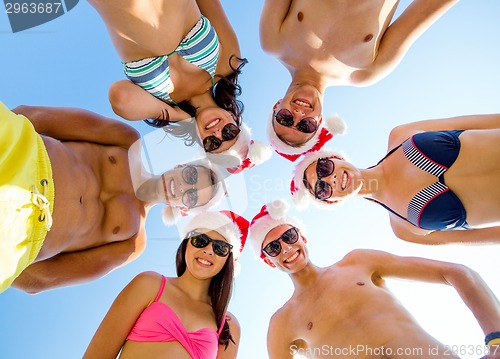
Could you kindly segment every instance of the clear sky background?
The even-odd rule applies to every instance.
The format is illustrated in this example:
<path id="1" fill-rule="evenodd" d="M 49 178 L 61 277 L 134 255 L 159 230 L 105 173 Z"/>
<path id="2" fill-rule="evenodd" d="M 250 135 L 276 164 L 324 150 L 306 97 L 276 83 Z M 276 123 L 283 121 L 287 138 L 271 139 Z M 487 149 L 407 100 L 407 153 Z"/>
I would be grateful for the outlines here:
<path id="1" fill-rule="evenodd" d="M 349 133 L 331 141 L 329 147 L 344 150 L 357 166 L 366 167 L 376 163 L 385 153 L 389 131 L 398 124 L 420 120 L 467 114 L 500 112 L 500 40 L 500 0 L 462 0 L 447 13 L 414 44 L 398 68 L 378 84 L 366 88 L 340 87 L 328 88 L 325 98 L 325 116 L 338 112 L 348 123 Z M 114 81 L 124 78 L 120 63 L 103 24 L 95 11 L 83 0 L 72 11 L 56 20 L 24 32 L 12 34 L 4 8 L 0 5 L 0 100 L 12 108 L 20 104 L 81 107 L 116 119 L 107 100 L 108 87 Z M 45 359 L 80 358 L 99 324 L 117 294 L 138 273 L 149 270 L 175 276 L 174 254 L 179 243 L 176 227 L 165 228 L 160 219 L 161 206 L 150 211 L 147 223 L 148 243 L 144 254 L 134 262 L 92 283 L 50 291 L 32 296 L 11 288 L 0 295 L 0 359 L 40 358 Z M 421 256 L 466 264 L 480 273 L 496 294 L 500 296 L 499 266 L 500 246 L 456 246 L 432 247 L 403 242 L 392 235 L 388 216 L 381 207 L 356 198 L 335 212 L 306 211 L 290 213 L 301 217 L 308 227 L 310 256 L 317 265 L 324 266 L 334 263 L 354 248 L 375 248 L 401 255 Z M 221 0 L 239 39 L 242 53 L 249 61 L 240 78 L 246 110 L 243 118 L 252 127 L 255 139 L 265 140 L 265 124 L 273 104 L 284 94 L 290 79 L 289 74 L 277 60 L 263 53 L 259 45 L 258 24 L 263 0 Z M 239 319 L 242 329 L 239 358 L 267 358 L 266 335 L 269 318 L 289 297 L 293 289 L 288 276 L 256 261 L 250 248 L 246 248 L 241 257 L 242 273 L 237 277 L 230 309 Z M 390 280 L 389 287 L 426 330 L 446 344 L 466 349 L 466 358 L 477 358 L 467 345 L 482 345 L 484 337 L 475 320 L 453 289 L 444 286 Z M 270 161 L 231 180 L 229 206 L 250 219 L 263 204 L 279 197 L 288 198 L 292 164 L 275 154 Z M 174 161 L 183 144 L 171 142 L 167 151 L 159 151 L 157 160 Z M 153 132 L 151 128 L 139 122 L 133 124 L 144 135 Z M 405 0 L 400 3 L 397 16 L 411 1 Z"/>

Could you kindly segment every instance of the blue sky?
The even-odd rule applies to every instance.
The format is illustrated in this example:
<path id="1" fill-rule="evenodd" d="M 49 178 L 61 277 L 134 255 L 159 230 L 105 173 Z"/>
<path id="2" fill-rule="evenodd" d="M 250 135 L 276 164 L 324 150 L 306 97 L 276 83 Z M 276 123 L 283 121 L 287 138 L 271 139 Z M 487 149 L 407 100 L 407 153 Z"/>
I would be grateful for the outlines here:
<path id="1" fill-rule="evenodd" d="M 398 68 L 378 84 L 366 88 L 334 87 L 328 89 L 325 98 L 325 115 L 339 113 L 348 123 L 349 133 L 330 142 L 329 147 L 344 150 L 356 165 L 364 167 L 374 164 L 385 154 L 388 132 L 396 125 L 417 120 L 500 111 L 500 57 L 498 35 L 500 31 L 500 3 L 496 0 L 463 0 L 447 13 L 414 44 Z M 5 12 L 0 13 L 1 68 L 0 99 L 10 108 L 21 104 L 81 107 L 116 119 L 107 100 L 108 87 L 114 81 L 124 78 L 120 64 L 103 24 L 95 11 L 83 0 L 72 11 L 56 20 L 27 31 L 12 34 Z M 45 358 L 50 359 L 77 358 L 82 356 L 94 332 L 117 294 L 138 273 L 149 269 L 174 276 L 174 254 L 179 242 L 176 228 L 165 228 L 160 219 L 161 206 L 150 211 L 147 223 L 148 243 L 145 253 L 136 261 L 94 282 L 79 286 L 55 290 L 32 296 L 11 288 L 0 295 L 0 357 L 4 359 Z M 307 211 L 291 213 L 301 217 L 309 229 L 308 243 L 312 260 L 322 266 L 332 264 L 353 248 L 376 248 L 397 254 L 421 256 L 466 264 L 480 273 L 496 294 L 500 295 L 498 276 L 499 248 L 494 246 L 473 247 L 465 246 L 431 247 L 406 243 L 395 238 L 390 229 L 388 217 L 384 210 L 364 200 L 353 200 L 334 212 Z M 242 53 L 249 61 L 241 77 L 245 107 L 244 119 L 252 128 L 255 139 L 265 140 L 265 123 L 273 104 L 284 94 L 289 82 L 289 74 L 277 60 L 263 53 L 258 42 L 258 22 L 263 1 L 221 0 L 238 37 Z M 241 256 L 242 274 L 237 278 L 230 308 L 243 326 L 239 358 L 267 358 L 266 335 L 269 318 L 290 296 L 293 287 L 287 276 L 256 261 L 248 247 Z M 448 345 L 477 345 L 482 343 L 483 336 L 473 317 L 453 289 L 442 286 L 390 280 L 389 286 L 425 329 Z M 279 197 L 287 197 L 292 165 L 275 154 L 270 161 L 230 180 L 231 208 L 248 217 L 253 216 L 264 203 Z M 171 146 L 168 156 L 174 154 L 183 144 L 163 142 L 162 146 Z M 144 136 L 152 129 L 137 122 L 136 126 Z M 399 11 L 407 6 L 407 0 L 401 2 Z M 480 355 L 463 355 L 472 358 Z"/>

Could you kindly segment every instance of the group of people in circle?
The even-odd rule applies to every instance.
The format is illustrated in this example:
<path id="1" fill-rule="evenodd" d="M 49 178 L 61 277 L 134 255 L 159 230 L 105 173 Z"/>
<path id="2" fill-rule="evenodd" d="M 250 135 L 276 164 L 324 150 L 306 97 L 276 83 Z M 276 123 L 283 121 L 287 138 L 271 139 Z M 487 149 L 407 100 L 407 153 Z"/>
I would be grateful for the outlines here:
<path id="1" fill-rule="evenodd" d="M 157 176 L 148 172 L 141 163 L 140 136 L 132 126 L 82 109 L 20 106 L 10 110 L 0 105 L 0 183 L 1 237 L 0 291 L 13 287 L 31 293 L 95 280 L 139 257 L 146 245 L 145 219 L 149 209 L 160 202 L 167 205 L 163 211 L 164 223 L 173 224 L 180 214 L 189 216 L 176 257 L 177 277 L 169 278 L 154 272 L 139 273 L 116 298 L 88 346 L 83 358 L 236 358 L 241 331 L 237 318 L 227 311 L 240 256 L 247 241 L 263 262 L 288 274 L 295 288 L 292 297 L 276 312 L 269 323 L 267 347 L 270 358 L 291 358 L 296 353 L 319 358 L 315 350 L 325 345 L 339 349 L 361 345 L 386 352 L 375 357 L 447 357 L 444 345 L 424 331 L 385 286 L 384 278 L 393 276 L 453 286 L 477 319 L 485 335 L 486 358 L 500 358 L 500 302 L 476 272 L 462 265 L 420 258 L 408 258 L 374 250 L 354 250 L 332 266 L 320 268 L 308 259 L 306 224 L 288 214 L 288 200 L 279 199 L 263 205 L 260 212 L 247 219 L 231 211 L 209 211 L 225 195 L 223 179 L 266 161 L 273 151 L 296 165 L 291 183 L 291 199 L 298 208 L 334 209 L 351 197 L 363 197 L 387 209 L 394 234 L 403 240 L 424 244 L 471 243 L 499 243 L 500 199 L 500 115 L 471 115 L 409 123 L 394 128 L 388 136 L 387 155 L 372 167 L 361 169 L 348 162 L 345 155 L 325 148 L 334 136 L 345 132 L 346 125 L 338 115 L 323 119 L 323 99 L 326 87 L 338 85 L 366 86 L 379 81 L 398 65 L 413 42 L 458 1 L 415 0 L 394 20 L 398 0 L 347 2 L 299 0 L 265 0 L 260 22 L 260 36 L 262 49 L 279 60 L 291 74 L 291 82 L 284 96 L 276 102 L 266 125 L 269 145 L 251 139 L 251 129 L 244 121 L 238 79 L 248 61 L 240 52 L 239 42 L 219 0 L 119 0 L 115 1 L 89 0 L 104 22 L 128 79 L 111 84 L 108 98 L 115 113 L 128 121 L 144 121 L 205 150 L 205 160 L 182 164 Z M 436 348 L 436 353 L 420 352 L 412 356 L 395 354 L 398 348 L 430 348 Z M 359 352 L 358 357 L 374 357 Z"/>

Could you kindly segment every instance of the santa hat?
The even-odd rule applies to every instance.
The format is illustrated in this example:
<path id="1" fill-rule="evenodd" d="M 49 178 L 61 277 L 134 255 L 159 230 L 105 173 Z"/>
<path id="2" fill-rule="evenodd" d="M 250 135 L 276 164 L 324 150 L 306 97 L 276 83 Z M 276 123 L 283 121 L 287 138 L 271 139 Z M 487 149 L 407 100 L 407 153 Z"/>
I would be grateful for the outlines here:
<path id="1" fill-rule="evenodd" d="M 237 260 L 243 249 L 248 235 L 249 223 L 245 218 L 229 210 L 221 210 L 223 211 L 216 212 L 208 211 L 197 215 L 192 218 L 181 231 L 182 238 L 186 238 L 191 231 L 198 231 L 201 229 L 209 229 L 217 232 L 225 238 L 233 247 L 232 251 L 234 260 Z"/>
<path id="2" fill-rule="evenodd" d="M 273 229 L 281 225 L 290 225 L 299 229 L 303 235 L 305 232 L 305 228 L 302 222 L 296 218 L 288 216 L 289 206 L 287 202 L 281 199 L 279 199 L 263 206 L 258 214 L 254 216 L 250 224 L 250 240 L 253 250 L 260 258 L 265 259 L 265 257 L 262 251 L 262 243 L 269 232 Z"/>
<path id="3" fill-rule="evenodd" d="M 272 114 L 268 122 L 267 133 L 270 144 L 278 154 L 292 162 L 296 161 L 301 155 L 312 152 L 319 151 L 334 135 L 347 133 L 347 126 L 343 119 L 336 115 L 330 117 L 320 124 L 314 136 L 303 145 L 298 147 L 294 147 L 285 143 L 279 138 L 274 129 L 273 124 L 274 123 L 273 118 L 274 114 Z"/>
<path id="4" fill-rule="evenodd" d="M 294 175 L 291 184 L 290 189 L 294 203 L 299 210 L 306 209 L 312 202 L 317 208 L 326 209 L 335 209 L 341 202 L 329 202 L 318 199 L 312 194 L 309 191 L 305 186 L 303 182 L 304 174 L 307 168 L 314 162 L 325 157 L 331 157 L 343 160 L 345 159 L 344 155 L 331 150 L 324 150 L 326 151 L 315 152 L 311 152 L 305 155 L 303 159 L 297 164 L 294 170 Z"/>
<path id="5" fill-rule="evenodd" d="M 183 206 L 167 206 L 162 209 L 162 221 L 166 226 L 170 226 L 176 223 L 179 218 L 187 216 L 190 214 L 196 214 L 201 213 L 217 205 L 221 201 L 223 197 L 227 195 L 223 175 L 220 171 L 217 166 L 210 165 L 205 161 L 196 161 L 183 165 L 202 166 L 211 170 L 215 173 L 214 180 L 214 184 L 212 188 L 215 192 L 210 200 L 205 204 L 201 206 L 190 208 Z"/>
<path id="6" fill-rule="evenodd" d="M 272 153 L 271 149 L 260 141 L 251 140 L 251 130 L 243 121 L 240 127 L 240 132 L 235 142 L 228 150 L 218 153 L 207 152 L 206 154 L 208 159 L 215 164 L 226 168 L 230 173 L 235 174 L 240 172 L 245 169 L 253 167 L 266 161 L 271 157 Z"/>

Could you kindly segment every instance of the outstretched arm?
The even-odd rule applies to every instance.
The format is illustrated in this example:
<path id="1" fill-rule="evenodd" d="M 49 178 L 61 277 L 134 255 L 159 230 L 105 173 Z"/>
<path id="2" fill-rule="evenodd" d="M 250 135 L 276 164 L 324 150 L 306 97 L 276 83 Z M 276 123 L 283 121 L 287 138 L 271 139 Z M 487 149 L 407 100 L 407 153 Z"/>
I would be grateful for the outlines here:
<path id="1" fill-rule="evenodd" d="M 216 30 L 220 44 L 220 55 L 219 62 L 217 66 L 217 73 L 225 75 L 232 73 L 232 69 L 229 65 L 229 60 L 233 54 L 234 55 L 241 58 L 241 53 L 238 40 L 236 34 L 229 21 L 219 0 L 195 0 L 201 12 L 210 22 Z M 233 63 L 233 67 L 237 67 L 238 63 Z"/>
<path id="2" fill-rule="evenodd" d="M 453 117 L 449 118 L 419 121 L 401 125 L 394 128 L 389 135 L 389 148 L 396 146 L 408 138 L 417 133 L 425 131 L 467 130 L 477 130 L 500 129 L 500 114 L 480 114 L 478 115 L 469 115 Z"/>
<path id="3" fill-rule="evenodd" d="M 168 121 L 175 122 L 191 118 L 191 116 L 176 106 L 171 106 L 150 94 L 145 90 L 128 80 L 122 80 L 112 84 L 108 93 L 109 100 L 114 112 L 118 115 L 127 120 L 134 121 L 138 121 L 148 119 L 156 119 L 165 121 L 166 126 Z"/>
<path id="4" fill-rule="evenodd" d="M 113 270 L 130 262 L 138 257 L 143 251 L 145 247 L 145 239 L 143 235 L 124 241 L 110 243 L 93 248 L 74 252 L 61 253 L 51 258 L 34 263 L 24 270 L 21 274 L 14 282 L 12 286 L 29 293 L 34 294 L 47 290 L 65 286 L 81 284 L 87 282 L 97 279 L 107 274 Z"/>
<path id="5" fill-rule="evenodd" d="M 263 50 L 269 53 L 274 53 L 278 52 L 281 46 L 280 31 L 283 23 L 290 9 L 293 0 L 265 0 L 260 20 L 260 43 Z"/>
<path id="6" fill-rule="evenodd" d="M 86 110 L 74 108 L 31 106 L 19 106 L 12 110 L 14 113 L 23 115 L 31 122 L 38 133 L 49 136 L 58 140 L 67 141 L 80 141 L 91 142 L 106 145 L 120 146 L 127 149 L 139 138 L 138 132 L 130 126 L 122 122 L 110 119 L 92 112 Z"/>
<path id="7" fill-rule="evenodd" d="M 125 342 L 126 338 L 144 309 L 153 301 L 161 284 L 161 276 L 153 272 L 145 272 L 136 276 L 121 292 L 117 297 L 94 335 L 82 359 L 115 359 L 120 351 Z"/>
<path id="8" fill-rule="evenodd" d="M 395 235 L 399 238 L 410 242 L 431 245 L 436 245 L 457 243 L 466 244 L 500 244 L 500 226 L 484 228 L 464 230 L 438 231 L 431 231 L 418 228 L 396 217 L 391 214 L 391 226 Z"/>
<path id="9" fill-rule="evenodd" d="M 371 250 L 356 250 L 347 255 L 351 260 L 360 265 L 366 266 L 372 273 L 374 280 L 378 278 L 393 277 L 435 283 L 440 283 L 453 286 L 465 303 L 475 316 L 485 335 L 500 330 L 500 303 L 494 294 L 478 274 L 469 268 L 462 265 L 414 257 L 402 257 L 379 251 Z"/>
<path id="10" fill-rule="evenodd" d="M 354 73 L 352 78 L 353 82 L 359 85 L 367 85 L 375 83 L 383 78 L 396 68 L 403 58 L 408 50 L 415 41 L 436 21 L 447 11 L 459 1 L 457 0 L 414 0 L 392 24 L 387 29 L 380 42 L 377 56 L 371 67 L 365 70 L 361 70 Z"/>
<path id="11" fill-rule="evenodd" d="M 233 314 L 227 311 L 226 315 L 226 319 L 229 326 L 232 338 L 234 343 L 230 341 L 228 346 L 226 349 L 224 345 L 219 345 L 218 352 L 216 359 L 233 359 L 237 358 L 237 354 L 240 341 L 241 334 L 241 330 L 239 322 Z"/>

